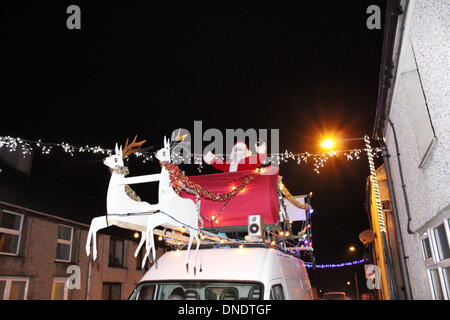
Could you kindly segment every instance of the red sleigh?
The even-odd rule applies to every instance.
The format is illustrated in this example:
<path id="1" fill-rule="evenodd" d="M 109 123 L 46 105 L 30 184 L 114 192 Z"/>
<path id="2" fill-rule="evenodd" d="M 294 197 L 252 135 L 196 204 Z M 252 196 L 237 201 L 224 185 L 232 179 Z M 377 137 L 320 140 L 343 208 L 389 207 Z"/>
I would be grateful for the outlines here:
<path id="1" fill-rule="evenodd" d="M 225 201 L 219 201 L 209 200 L 201 197 L 201 207 L 200 211 L 202 216 L 205 229 L 218 232 L 237 232 L 247 230 L 248 218 L 249 215 L 262 215 L 264 223 L 267 227 L 276 225 L 280 220 L 277 189 L 278 175 L 278 169 L 275 169 L 273 173 L 269 175 L 261 174 L 255 174 L 255 170 L 237 171 L 239 172 L 213 174 L 194 176 L 188 177 L 192 182 L 196 183 L 209 192 L 220 193 L 227 193 L 233 191 L 237 184 L 247 175 L 254 175 L 254 179 L 249 182 L 239 193 L 230 199 Z M 195 200 L 195 195 L 183 191 L 180 195 Z"/>

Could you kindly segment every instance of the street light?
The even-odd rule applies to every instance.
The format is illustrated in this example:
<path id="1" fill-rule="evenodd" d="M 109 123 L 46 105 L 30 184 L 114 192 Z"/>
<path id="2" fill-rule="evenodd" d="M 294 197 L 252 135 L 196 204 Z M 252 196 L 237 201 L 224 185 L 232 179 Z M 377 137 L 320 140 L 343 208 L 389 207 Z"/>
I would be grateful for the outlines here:
<path id="1" fill-rule="evenodd" d="M 321 147 L 325 149 L 328 149 L 329 150 L 335 146 L 335 142 L 331 139 L 325 139 L 325 140 L 321 142 Z"/>
<path id="2" fill-rule="evenodd" d="M 362 141 L 365 139 L 363 138 L 351 138 L 341 139 L 337 139 L 325 138 L 320 144 L 320 145 L 323 149 L 330 150 L 335 146 L 337 142 L 343 142 L 358 141 Z"/>
<path id="3" fill-rule="evenodd" d="M 350 285 L 352 283 L 349 281 L 347 281 L 347 285 Z"/>
<path id="4" fill-rule="evenodd" d="M 354 253 L 356 250 L 357 249 L 353 246 L 350 246 L 348 249 L 350 253 Z"/>

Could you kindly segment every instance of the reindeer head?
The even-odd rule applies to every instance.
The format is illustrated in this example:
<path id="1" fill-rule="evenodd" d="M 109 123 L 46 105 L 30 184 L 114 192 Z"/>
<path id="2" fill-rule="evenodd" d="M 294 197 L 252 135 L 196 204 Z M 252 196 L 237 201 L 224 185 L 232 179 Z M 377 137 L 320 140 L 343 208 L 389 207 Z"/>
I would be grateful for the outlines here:
<path id="1" fill-rule="evenodd" d="M 171 144 L 169 139 L 167 139 L 164 135 L 164 147 L 157 151 L 156 156 L 155 156 L 159 161 L 164 162 L 171 162 Z"/>
<path id="2" fill-rule="evenodd" d="M 112 169 L 125 166 L 124 165 L 124 159 L 126 158 L 133 153 L 139 151 L 141 146 L 147 141 L 145 140 L 138 142 L 136 142 L 137 136 L 135 136 L 135 137 L 131 143 L 130 145 L 128 142 L 128 138 L 122 151 L 122 147 L 119 148 L 117 143 L 116 142 L 115 149 L 115 154 L 108 157 L 104 159 L 103 163 Z"/>
<path id="3" fill-rule="evenodd" d="M 103 162 L 105 165 L 112 169 L 114 169 L 117 167 L 119 167 L 124 166 L 123 155 L 122 147 L 119 148 L 117 143 L 116 142 L 115 149 L 115 154 L 105 158 Z"/>

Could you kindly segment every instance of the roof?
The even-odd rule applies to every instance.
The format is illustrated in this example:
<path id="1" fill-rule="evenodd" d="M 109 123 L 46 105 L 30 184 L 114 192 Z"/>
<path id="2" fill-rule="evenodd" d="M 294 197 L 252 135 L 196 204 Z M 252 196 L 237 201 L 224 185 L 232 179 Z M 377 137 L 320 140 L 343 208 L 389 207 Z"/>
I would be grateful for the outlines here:
<path id="1" fill-rule="evenodd" d="M 103 215 L 105 211 L 103 202 L 91 196 L 85 195 L 80 191 L 64 185 L 32 175 L 22 173 L 14 170 L 5 165 L 2 165 L 0 175 L 0 202 L 10 204 L 14 206 L 49 215 L 67 219 L 84 224 L 90 224 L 92 217 Z"/>
<path id="2" fill-rule="evenodd" d="M 399 15 L 404 12 L 400 8 L 401 0 L 392 0 L 387 2 L 385 17 L 385 21 L 381 62 L 379 76 L 379 83 L 375 122 L 374 125 L 373 136 L 377 136 L 380 129 L 383 128 L 386 112 L 386 110 L 389 106 L 390 93 L 389 91 L 395 80 L 395 69 L 399 58 L 394 56 L 396 36 L 397 36 L 397 26 L 399 22 Z"/>
<path id="3" fill-rule="evenodd" d="M 182 280 L 219 280 L 242 281 L 256 281 L 260 282 L 267 281 L 269 277 L 272 279 L 283 277 L 280 259 L 284 259 L 295 260 L 301 264 L 304 264 L 301 260 L 274 249 L 262 248 L 228 248 L 200 249 L 198 256 L 198 266 L 202 264 L 202 272 L 199 272 L 198 267 L 195 277 L 193 271 L 195 255 L 194 245 L 190 255 L 190 268 L 189 273 L 186 272 L 185 263 L 186 251 L 170 251 L 163 255 L 158 261 L 144 276 L 141 281 Z M 289 261 L 289 265 L 293 262 Z"/>

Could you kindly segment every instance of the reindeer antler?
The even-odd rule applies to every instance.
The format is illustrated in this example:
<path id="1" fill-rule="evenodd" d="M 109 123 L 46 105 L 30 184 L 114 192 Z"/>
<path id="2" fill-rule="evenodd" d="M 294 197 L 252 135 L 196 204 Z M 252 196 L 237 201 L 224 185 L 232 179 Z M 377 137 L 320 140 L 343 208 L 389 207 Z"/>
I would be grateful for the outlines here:
<path id="1" fill-rule="evenodd" d="M 128 137 L 127 139 L 124 147 L 122 152 L 123 154 L 123 158 L 126 158 L 133 153 L 138 152 L 141 148 L 141 146 L 147 141 L 145 140 L 138 142 L 136 142 L 137 138 L 137 135 L 136 135 L 131 143 L 132 144 L 128 144 Z"/>

